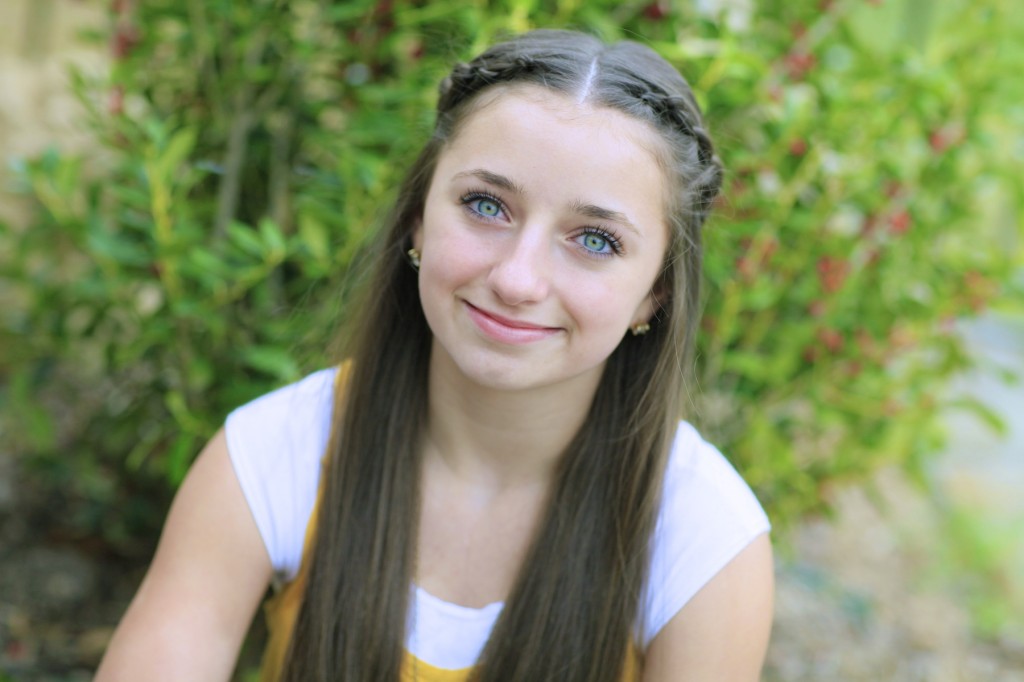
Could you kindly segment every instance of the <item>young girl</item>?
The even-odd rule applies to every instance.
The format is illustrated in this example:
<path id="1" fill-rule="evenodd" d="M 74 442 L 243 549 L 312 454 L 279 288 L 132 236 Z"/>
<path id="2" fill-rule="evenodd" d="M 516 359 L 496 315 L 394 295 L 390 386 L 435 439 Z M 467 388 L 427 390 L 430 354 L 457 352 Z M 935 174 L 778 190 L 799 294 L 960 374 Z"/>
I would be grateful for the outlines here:
<path id="1" fill-rule="evenodd" d="M 402 186 L 345 362 L 237 409 L 199 457 L 175 499 L 153 565 L 111 643 L 96 680 L 227 680 L 254 612 L 275 575 L 287 583 L 268 608 L 271 636 L 262 671 L 265 680 L 427 681 L 755 681 L 759 676 L 771 622 L 772 572 L 767 519 L 751 492 L 720 454 L 679 418 L 698 313 L 702 226 L 719 189 L 721 170 L 688 84 L 652 50 L 630 41 L 613 45 L 573 32 L 535 31 L 493 47 L 468 64 L 458 65 L 440 87 L 435 130 Z"/>

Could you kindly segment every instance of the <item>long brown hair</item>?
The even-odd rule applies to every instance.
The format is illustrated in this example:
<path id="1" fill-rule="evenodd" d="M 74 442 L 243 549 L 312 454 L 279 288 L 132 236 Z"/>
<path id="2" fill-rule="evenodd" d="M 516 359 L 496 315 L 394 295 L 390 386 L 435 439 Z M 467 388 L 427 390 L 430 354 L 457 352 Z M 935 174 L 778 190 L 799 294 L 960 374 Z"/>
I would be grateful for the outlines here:
<path id="1" fill-rule="evenodd" d="M 333 430 L 306 589 L 282 675 L 288 681 L 398 681 L 415 563 L 420 493 L 420 450 L 426 420 L 427 374 L 432 336 L 420 306 L 416 275 L 405 256 L 440 154 L 475 108 L 480 93 L 512 84 L 536 84 L 595 105 L 614 108 L 650 124 L 664 141 L 661 157 L 670 197 L 666 211 L 671 237 L 663 269 L 654 288 L 661 305 L 648 335 L 626 336 L 609 358 L 585 422 L 560 459 L 545 514 L 473 677 L 481 682 L 610 681 L 621 679 L 633 639 L 667 454 L 682 410 L 684 385 L 698 313 L 702 226 L 721 183 L 721 170 L 689 86 L 676 70 L 649 48 L 629 41 L 608 45 L 583 33 L 544 30 L 531 32 L 494 46 L 468 64 L 459 64 L 441 84 L 435 130 L 406 177 L 383 235 L 377 266 L 353 325 L 356 331 L 347 354 L 354 361 L 348 389 L 335 407 Z"/>

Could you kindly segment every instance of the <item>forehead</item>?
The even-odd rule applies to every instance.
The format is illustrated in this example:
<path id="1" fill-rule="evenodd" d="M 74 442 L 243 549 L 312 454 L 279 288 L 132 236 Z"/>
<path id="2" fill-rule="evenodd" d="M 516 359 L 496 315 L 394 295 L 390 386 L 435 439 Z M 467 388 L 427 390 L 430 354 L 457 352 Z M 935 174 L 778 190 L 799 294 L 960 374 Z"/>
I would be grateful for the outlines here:
<path id="1" fill-rule="evenodd" d="M 663 225 L 666 183 L 659 152 L 662 144 L 657 133 L 650 124 L 611 108 L 578 102 L 568 96 L 537 86 L 502 87 L 484 94 L 465 117 L 439 157 L 437 175 L 443 176 L 458 166 L 472 166 L 507 175 L 523 185 L 525 193 L 552 198 L 559 194 L 593 201 L 602 205 L 609 203 L 629 204 L 634 211 L 642 211 L 647 220 Z"/>

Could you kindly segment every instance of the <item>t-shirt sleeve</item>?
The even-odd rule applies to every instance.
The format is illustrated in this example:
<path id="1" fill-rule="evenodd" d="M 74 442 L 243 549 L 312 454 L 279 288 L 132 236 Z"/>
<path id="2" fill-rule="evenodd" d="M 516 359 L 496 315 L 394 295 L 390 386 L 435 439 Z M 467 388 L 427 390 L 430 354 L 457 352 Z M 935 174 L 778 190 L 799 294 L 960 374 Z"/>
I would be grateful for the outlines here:
<path id="1" fill-rule="evenodd" d="M 238 408 L 227 416 L 225 430 L 230 459 L 275 571 L 290 579 L 296 574 L 301 560 L 306 527 L 316 499 L 322 460 L 330 433 L 335 369 L 327 369 L 315 373 L 298 382 L 276 390 Z"/>
<path id="2" fill-rule="evenodd" d="M 690 599 L 756 537 L 770 530 L 770 522 L 750 488 L 720 452 L 704 440 L 690 424 L 682 423 L 678 429 L 666 471 L 661 506 L 654 535 L 650 569 L 645 595 L 643 617 L 643 646 L 647 646 L 654 637 Z"/>

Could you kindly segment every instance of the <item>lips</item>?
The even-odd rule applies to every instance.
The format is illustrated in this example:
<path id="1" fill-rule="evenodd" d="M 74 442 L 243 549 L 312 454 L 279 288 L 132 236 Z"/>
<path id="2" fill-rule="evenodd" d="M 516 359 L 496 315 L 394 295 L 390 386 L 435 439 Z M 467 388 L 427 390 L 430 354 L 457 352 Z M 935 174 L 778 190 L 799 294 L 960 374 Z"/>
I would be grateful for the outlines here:
<path id="1" fill-rule="evenodd" d="M 504 317 L 491 312 L 480 309 L 467 302 L 464 302 L 468 315 L 480 332 L 489 339 L 502 343 L 517 345 L 538 342 L 552 337 L 560 332 L 561 328 L 543 326 L 524 321 Z"/>

